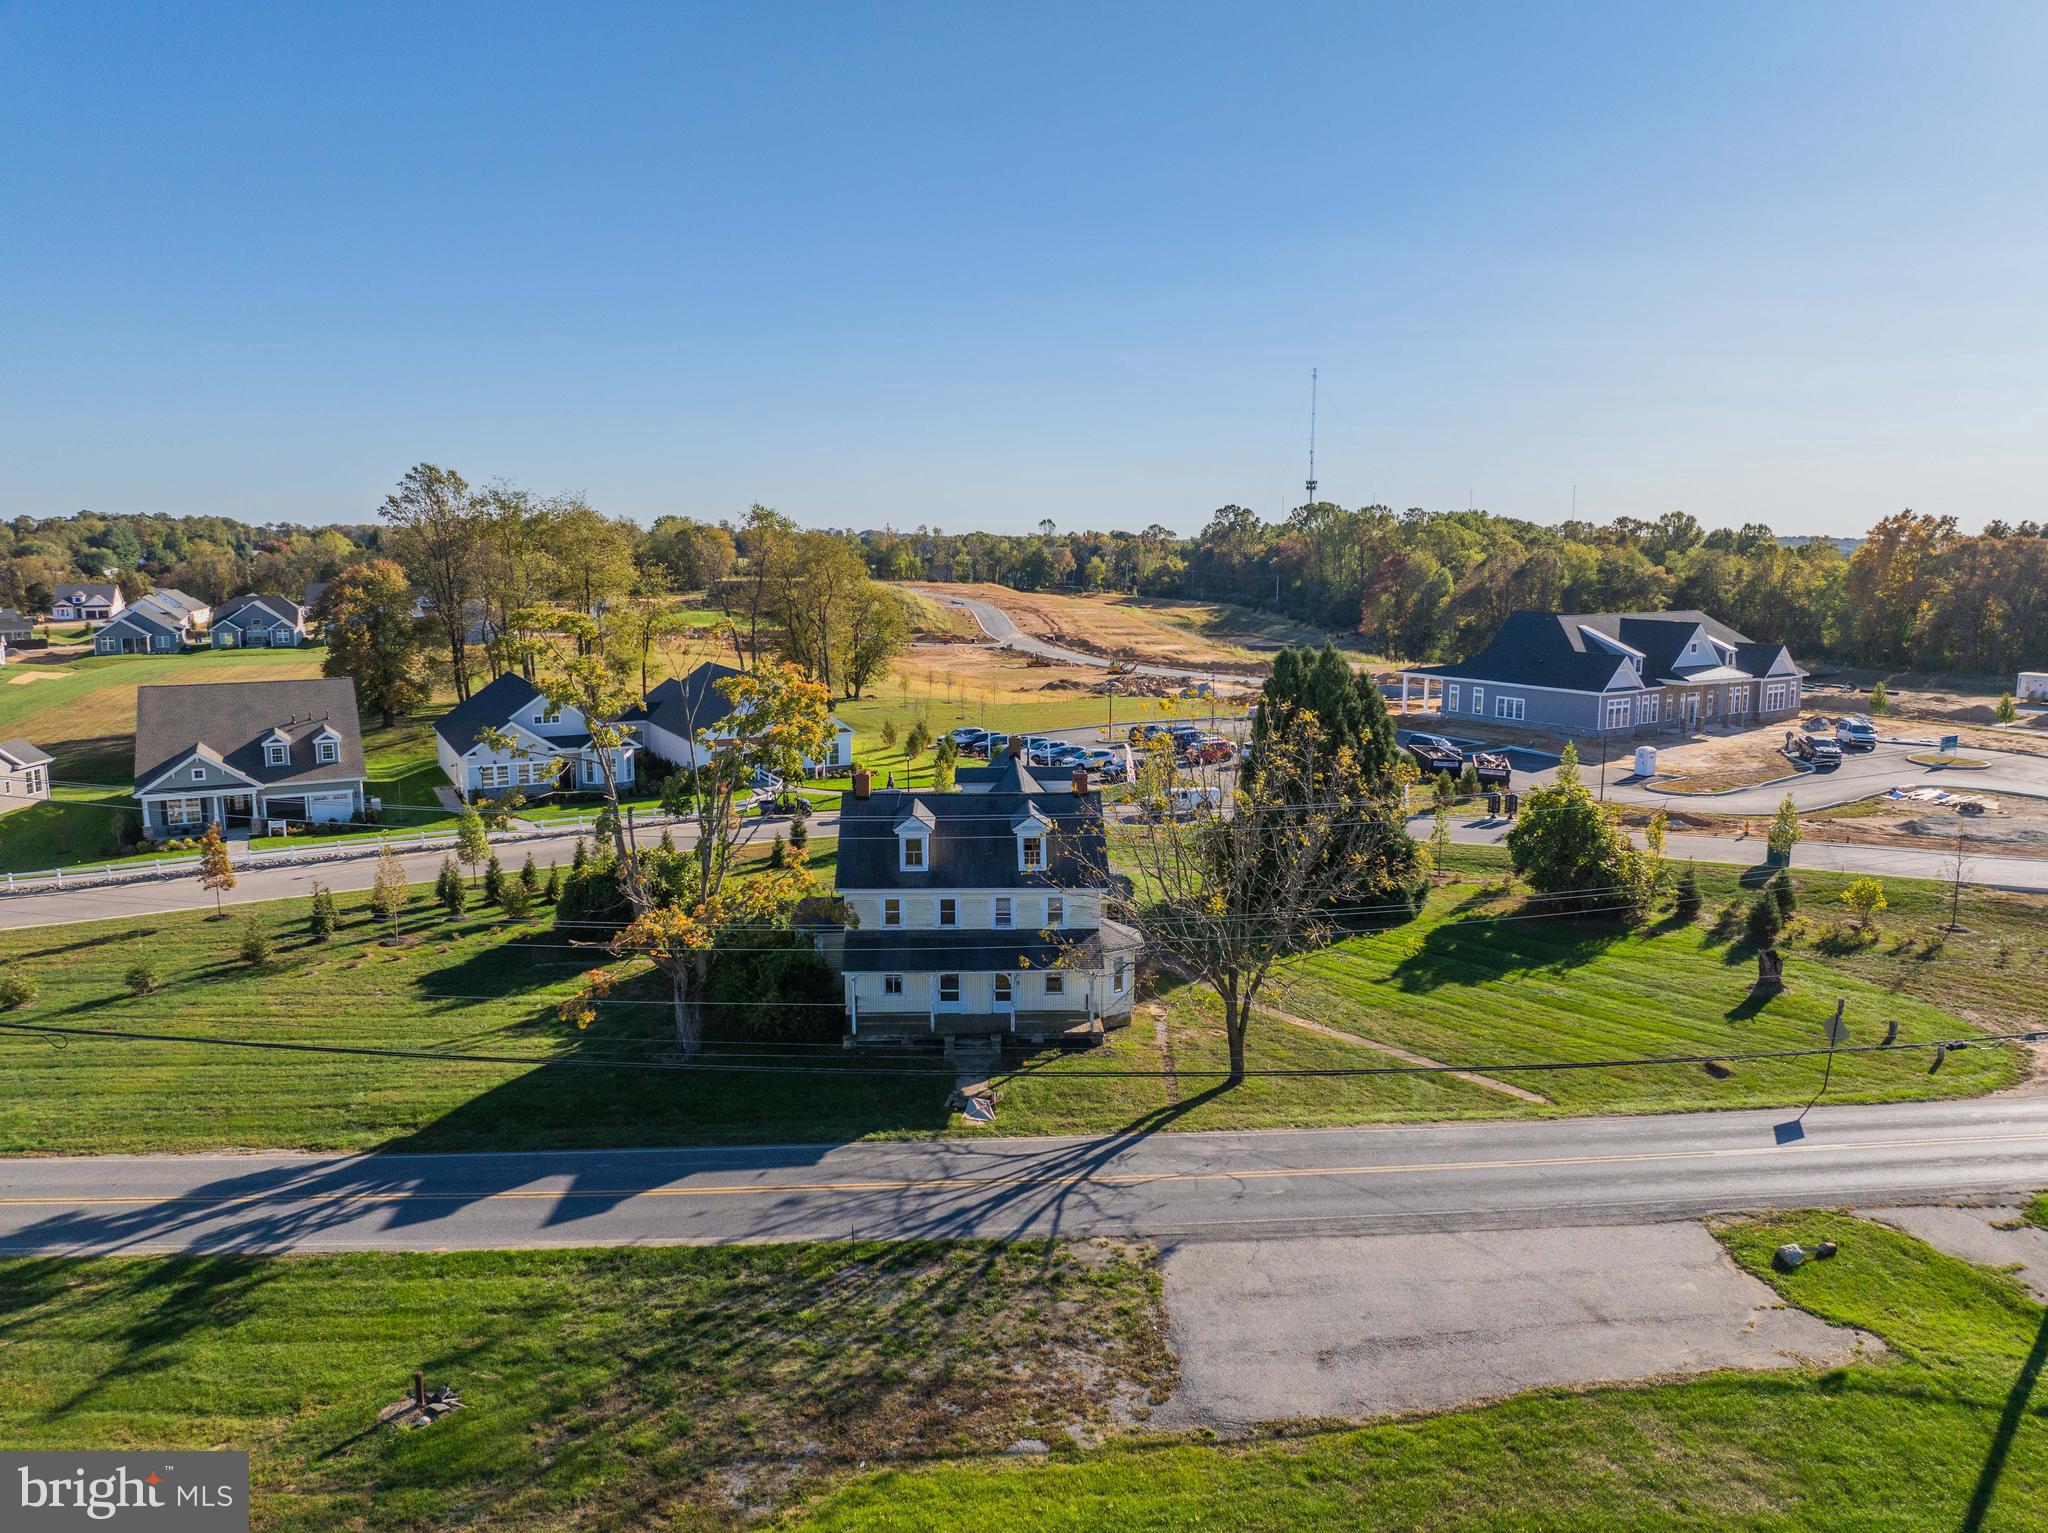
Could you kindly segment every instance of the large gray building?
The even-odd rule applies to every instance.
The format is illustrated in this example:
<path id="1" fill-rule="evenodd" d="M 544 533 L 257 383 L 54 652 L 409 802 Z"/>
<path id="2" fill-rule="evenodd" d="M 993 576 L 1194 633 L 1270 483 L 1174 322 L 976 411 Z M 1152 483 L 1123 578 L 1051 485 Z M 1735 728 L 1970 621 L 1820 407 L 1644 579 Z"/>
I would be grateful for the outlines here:
<path id="1" fill-rule="evenodd" d="M 1410 668 L 1401 673 L 1404 714 L 1419 682 L 1422 709 L 1439 711 L 1447 729 L 1461 720 L 1522 723 L 1568 734 L 1623 733 L 1756 724 L 1793 717 L 1800 711 L 1803 673 L 1782 644 L 1754 641 L 1699 611 L 1593 614 L 1524 611 L 1511 614 L 1485 649 L 1458 663 Z"/>

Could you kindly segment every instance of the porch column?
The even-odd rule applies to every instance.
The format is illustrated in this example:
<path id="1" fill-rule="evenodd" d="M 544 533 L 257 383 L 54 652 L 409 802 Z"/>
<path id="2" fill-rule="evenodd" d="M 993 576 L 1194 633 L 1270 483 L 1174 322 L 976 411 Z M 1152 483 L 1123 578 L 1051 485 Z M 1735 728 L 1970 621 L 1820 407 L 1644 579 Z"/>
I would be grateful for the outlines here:
<path id="1" fill-rule="evenodd" d="M 1403 672 L 1401 678 L 1401 712 L 1404 717 L 1409 713 L 1410 692 L 1410 674 Z"/>

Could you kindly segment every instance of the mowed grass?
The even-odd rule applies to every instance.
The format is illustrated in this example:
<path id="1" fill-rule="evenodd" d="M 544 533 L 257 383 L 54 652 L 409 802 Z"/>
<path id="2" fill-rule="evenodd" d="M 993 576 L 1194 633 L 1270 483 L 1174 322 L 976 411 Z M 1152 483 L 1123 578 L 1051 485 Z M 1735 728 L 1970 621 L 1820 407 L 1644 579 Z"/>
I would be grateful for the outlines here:
<path id="1" fill-rule="evenodd" d="M 620 985 L 587 1031 L 558 1019 L 556 1005 L 580 989 L 587 970 L 613 963 L 603 947 L 557 937 L 544 915 L 512 925 L 478 912 L 449 923 L 420 889 L 402 926 L 408 945 L 387 947 L 362 894 L 339 895 L 345 925 L 331 944 L 309 939 L 305 899 L 239 907 L 221 922 L 202 909 L 174 916 L 36 929 L 0 935 L 0 961 L 37 982 L 39 998 L 0 1021 L 174 1035 L 183 1041 L 72 1038 L 59 1048 L 44 1037 L 0 1030 L 0 1155 L 238 1148 L 469 1150 L 652 1145 L 922 1134 L 943 1130 L 952 1075 L 936 1062 L 850 1057 L 834 1043 L 780 1047 L 731 1043 L 713 1051 L 709 1064 L 815 1066 L 816 1073 L 664 1069 L 672 1038 L 664 988 L 645 977 Z M 253 912 L 275 936 L 274 960 L 254 969 L 237 958 L 243 911 Z M 156 967 L 162 988 L 139 998 L 128 993 L 127 971 L 144 957 Z M 290 1052 L 267 1045 L 309 1045 L 370 1052 Z"/>
<path id="2" fill-rule="evenodd" d="M 794 1525 L 820 1533 L 965 1527 L 1045 1533 L 1150 1533 L 1210 1526 L 1287 1533 L 1326 1528 L 1464 1530 L 1837 1530 L 2037 1530 L 2048 1524 L 2048 1423 L 2038 1385 L 2048 1350 L 2048 1317 L 2012 1277 L 1948 1257 L 1899 1232 L 1840 1214 L 1814 1213 L 1732 1223 L 1718 1233 L 1738 1264 L 1822 1319 L 1878 1334 L 1889 1351 L 1849 1367 L 1723 1374 L 1664 1385 L 1526 1394 L 1488 1408 L 1233 1446 L 1184 1440 L 1123 1441 L 1030 1464 L 962 1454 L 944 1466 L 888 1468 L 820 1500 Z M 1769 1261 L 1778 1243 L 1837 1240 L 1840 1255 L 1779 1275 Z"/>
<path id="3" fill-rule="evenodd" d="M 405 923 L 407 946 L 385 946 L 359 895 L 344 896 L 344 932 L 324 947 L 306 937 L 304 900 L 250 906 L 278 937 L 275 959 L 259 971 L 238 962 L 239 920 L 209 921 L 206 912 L 0 934 L 0 959 L 41 986 L 35 1003 L 0 1020 L 176 1034 L 193 1042 L 73 1039 L 65 1048 L 0 1028 L 0 1153 L 57 1154 L 240 1147 L 463 1150 L 839 1140 L 978 1132 L 946 1113 L 951 1070 L 935 1055 L 841 1050 L 835 1013 L 780 1016 L 777 1030 L 717 1045 L 705 1071 L 666 1068 L 671 1026 L 660 981 L 630 976 L 586 1032 L 557 1020 L 556 1009 L 610 954 L 552 931 L 546 913 L 512 926 L 475 911 L 450 924 L 420 892 Z M 1336 1125 L 1459 1117 L 1800 1106 L 1819 1090 L 1824 1057 L 1736 1058 L 1824 1047 L 1821 1024 L 1842 997 L 1852 1044 L 1877 1044 L 1893 1020 L 1902 1042 L 1979 1037 L 1961 1002 L 1989 1009 L 1998 985 L 2032 983 L 1994 959 L 1922 957 L 1919 944 L 1826 957 L 1806 937 L 1788 952 L 1788 993 L 1758 1007 L 1748 1000 L 1751 958 L 1700 923 L 1638 926 L 1541 915 L 1475 879 L 1439 889 L 1422 917 L 1288 962 L 1266 992 L 1267 1002 L 1328 1032 L 1260 1015 L 1250 1035 L 1250 1080 L 1221 1090 L 1227 1057 L 1216 998 L 1195 986 L 1169 987 L 1096 1049 L 1015 1060 L 999 1080 L 999 1132 L 1061 1134 Z M 1827 1094 L 1830 1101 L 1890 1101 L 1981 1093 L 2016 1079 L 2020 1056 L 1986 1039 L 1934 1065 L 1931 1049 L 1840 1053 Z M 1419 1070 L 1369 1043 L 1389 1044 L 1453 1066 L 1477 1067 L 1547 1098 L 1533 1103 L 1441 1071 Z M 162 990 L 131 997 L 125 974 L 143 956 L 159 968 Z M 278 1052 L 227 1044 L 313 1044 L 402 1054 Z M 811 863 L 829 884 L 832 848 L 821 841 Z M 1558 1060 L 1594 1069 L 1516 1070 Z M 2000 1017 L 2022 1018 L 2008 990 Z"/>
<path id="4" fill-rule="evenodd" d="M 1020 1435 L 1107 1428 L 1114 1400 L 1142 1401 L 1168 1377 L 1156 1271 L 1142 1256 L 1108 1245 L 904 1243 L 283 1258 L 203 1257 L 0 1261 L 0 1439 L 17 1449 L 244 1448 L 251 1452 L 254 1528 L 716 1529 L 735 1525 L 864 1465 L 999 1450 Z M 424 1432 L 378 1426 L 376 1413 L 408 1391 L 414 1368 L 461 1393 L 463 1409 Z"/>

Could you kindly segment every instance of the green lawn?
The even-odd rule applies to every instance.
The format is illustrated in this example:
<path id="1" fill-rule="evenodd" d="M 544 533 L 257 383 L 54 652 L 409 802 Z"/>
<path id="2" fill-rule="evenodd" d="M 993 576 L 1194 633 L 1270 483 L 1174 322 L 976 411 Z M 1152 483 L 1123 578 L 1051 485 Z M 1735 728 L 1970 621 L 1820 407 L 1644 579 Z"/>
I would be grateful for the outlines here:
<path id="1" fill-rule="evenodd" d="M 0 1440 L 17 1449 L 246 1447 L 252 1454 L 253 1525 L 260 1530 L 720 1528 L 872 1462 L 998 1450 L 1022 1434 L 1107 1428 L 1114 1396 L 1144 1398 L 1168 1374 L 1154 1268 L 1106 1245 L 932 1243 L 317 1257 L 0 1260 Z M 405 1393 L 415 1367 L 461 1393 L 465 1408 L 424 1432 L 378 1427 L 377 1411 Z"/>
<path id="2" fill-rule="evenodd" d="M 74 1040 L 61 1050 L 34 1036 L 0 1033 L 0 1153 L 75 1153 L 236 1147 L 490 1149 L 803 1141 L 968 1132 L 944 1111 L 951 1078 L 937 1060 L 846 1053 L 823 1016 L 809 1043 L 723 1043 L 711 1063 L 801 1065 L 805 1074 L 656 1070 L 670 1036 L 662 990 L 647 977 L 629 978 L 588 1032 L 557 1021 L 554 1009 L 607 954 L 557 937 L 544 914 L 510 929 L 474 912 L 451 928 L 420 897 L 408 919 L 409 946 L 383 947 L 358 895 L 347 895 L 342 937 L 323 948 L 303 936 L 305 901 L 254 906 L 280 938 L 274 962 L 257 972 L 234 961 L 239 925 L 187 914 L 0 934 L 0 960 L 36 980 L 40 997 L 8 1019 L 252 1042 L 315 1043 L 427 1052 L 428 1059 L 267 1052 L 183 1042 Z M 1443 1074 L 1265 1075 L 1396 1063 L 1381 1052 L 1261 1017 L 1251 1036 L 1252 1080 L 1218 1091 L 1225 1050 L 1212 997 L 1173 989 L 1097 1050 L 1036 1056 L 1000 1081 L 999 1129 L 1023 1134 L 1328 1125 L 1434 1118 L 1804 1104 L 1819 1086 L 1820 1058 L 1512 1074 L 1515 1061 L 1739 1053 L 1815 1046 L 1837 995 L 1848 998 L 1852 1041 L 1876 1042 L 1891 1019 L 1906 1040 L 1968 1034 L 1965 1000 L 2018 1022 L 2033 954 L 2005 968 L 1965 948 L 1927 957 L 1920 942 L 1824 958 L 1806 941 L 1789 951 L 1787 995 L 1751 1012 L 1748 957 L 1695 925 L 1629 931 L 1575 920 L 1522 920 L 1474 880 L 1441 889 L 1423 918 L 1294 963 L 1273 992 L 1275 1004 L 1328 1026 L 1460 1063 L 1490 1064 L 1551 1100 L 1532 1105 Z M 1982 1092 L 2013 1080 L 2019 1065 L 2009 1049 L 1973 1046 L 1932 1074 L 1927 1050 L 1840 1056 L 1830 1100 L 1893 1100 Z M 160 967 L 163 990 L 131 998 L 123 976 L 145 954 Z M 1971 916 L 1974 943 L 2002 943 L 2000 917 L 1988 898 Z M 829 884 L 833 849 L 818 844 L 811 862 Z M 2038 904 L 2010 913 L 2038 923 Z"/>
<path id="3" fill-rule="evenodd" d="M 1308 1529 L 1601 1530 L 2022 1530 L 2048 1526 L 2048 1418 L 2037 1383 L 2048 1354 L 2048 1317 L 2012 1277 L 1959 1262 L 1893 1229 L 1826 1212 L 1735 1223 L 1719 1232 L 1736 1261 L 1824 1320 L 1876 1332 L 1890 1348 L 1885 1357 L 1843 1368 L 1719 1374 L 1663 1386 L 1534 1392 L 1488 1408 L 1235 1446 L 1144 1438 L 1033 1463 L 962 1454 L 946 1465 L 888 1469 L 822 1499 L 797 1525 L 819 1533 L 965 1527 L 1045 1533 L 1134 1533 L 1208 1527 L 1295 1533 Z M 1842 1254 L 1781 1276 L 1769 1264 L 1779 1242 L 1836 1239 Z"/>

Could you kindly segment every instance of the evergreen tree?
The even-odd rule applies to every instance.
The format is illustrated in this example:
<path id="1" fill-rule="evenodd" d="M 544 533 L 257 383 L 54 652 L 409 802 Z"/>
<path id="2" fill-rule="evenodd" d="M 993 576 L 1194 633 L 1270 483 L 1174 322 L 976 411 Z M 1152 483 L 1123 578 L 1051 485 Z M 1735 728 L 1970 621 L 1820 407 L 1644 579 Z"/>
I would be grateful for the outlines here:
<path id="1" fill-rule="evenodd" d="M 540 886 L 540 875 L 533 855 L 529 852 L 525 858 L 519 874 L 519 882 L 529 895 L 537 892 Z"/>
<path id="2" fill-rule="evenodd" d="M 2001 695 L 1996 706 L 1995 713 L 1996 722 L 2009 725 L 2017 720 L 2018 713 L 2015 698 L 2008 692 Z"/>
<path id="3" fill-rule="evenodd" d="M 672 854 L 677 850 L 676 845 L 671 828 L 664 827 L 658 843 L 658 848 L 661 852 Z"/>
<path id="4" fill-rule="evenodd" d="M 1747 921 L 1748 935 L 1753 945 L 1759 949 L 1768 949 L 1775 946 L 1783 926 L 1783 919 L 1777 901 L 1767 890 L 1757 895 L 1750 906 Z"/>
<path id="5" fill-rule="evenodd" d="M 238 955 L 242 962 L 253 967 L 261 967 L 270 961 L 272 954 L 272 945 L 267 929 L 258 917 L 251 913 L 241 923 L 238 944 Z"/>
<path id="6" fill-rule="evenodd" d="M 1689 861 L 1679 877 L 1675 893 L 1675 911 L 1680 917 L 1689 920 L 1697 916 L 1703 905 L 1695 864 Z"/>
<path id="7" fill-rule="evenodd" d="M 315 883 L 309 917 L 309 928 L 312 939 L 317 942 L 330 941 L 339 924 L 339 912 L 334 896 L 324 884 Z"/>
<path id="8" fill-rule="evenodd" d="M 579 872 L 584 869 L 588 860 L 588 853 L 584 839 L 579 836 L 574 843 L 571 868 L 571 872 Z"/>
<path id="9" fill-rule="evenodd" d="M 483 895 L 485 903 L 500 906 L 503 902 L 505 879 L 500 860 L 493 852 L 488 859 L 483 877 Z"/>
<path id="10" fill-rule="evenodd" d="M 500 894 L 501 904 L 506 916 L 515 920 L 521 920 L 531 915 L 535 896 L 523 881 L 515 877 L 503 880 Z"/>
<path id="11" fill-rule="evenodd" d="M 789 845 L 798 852 L 807 849 L 809 838 L 807 815 L 798 815 L 793 819 L 789 837 Z"/>
<path id="12" fill-rule="evenodd" d="M 543 888 L 543 897 L 548 904 L 553 905 L 559 900 L 561 891 L 561 876 L 559 868 L 551 861 Z"/>
<path id="13" fill-rule="evenodd" d="M 777 834 L 774 838 L 768 860 L 768 866 L 771 870 L 780 871 L 787 867 L 788 861 L 785 839 L 781 834 Z"/>
<path id="14" fill-rule="evenodd" d="M 1797 903 L 1796 892 L 1787 870 L 1780 869 L 1770 881 L 1769 888 L 1783 921 L 1789 922 L 1795 913 Z"/>
<path id="15" fill-rule="evenodd" d="M 444 858 L 435 886 L 436 898 L 450 919 L 460 918 L 464 913 L 467 901 L 467 891 L 460 873 L 452 858 Z"/>

